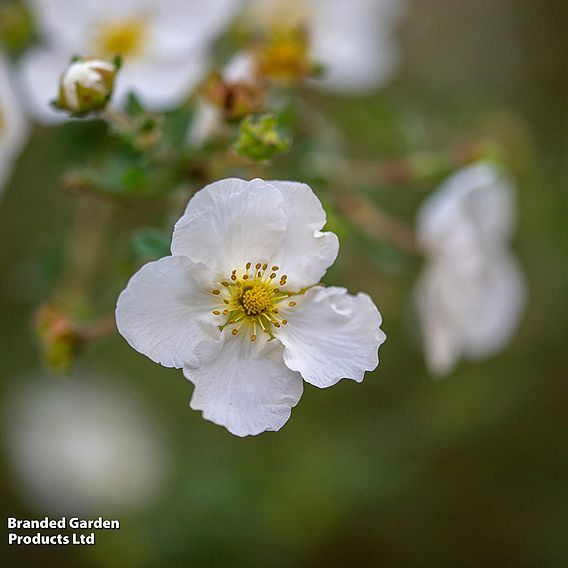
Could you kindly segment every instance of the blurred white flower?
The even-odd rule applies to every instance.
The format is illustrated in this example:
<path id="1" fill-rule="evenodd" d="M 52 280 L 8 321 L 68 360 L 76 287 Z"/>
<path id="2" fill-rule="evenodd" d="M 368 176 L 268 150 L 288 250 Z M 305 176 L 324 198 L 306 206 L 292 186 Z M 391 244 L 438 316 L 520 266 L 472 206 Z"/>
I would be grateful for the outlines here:
<path id="1" fill-rule="evenodd" d="M 67 513 L 100 514 L 104 512 L 147 506 L 163 485 L 168 455 L 147 414 L 135 401 L 133 396 L 93 376 L 79 376 L 63 382 L 40 378 L 20 385 L 6 397 L 4 414 L 6 418 L 5 439 L 10 460 L 23 498 L 37 510 L 62 514 Z"/>
<path id="2" fill-rule="evenodd" d="M 21 63 L 21 76 L 32 110 L 39 120 L 48 122 L 62 118 L 49 108 L 49 101 L 53 99 L 59 77 L 73 55 L 110 58 L 121 54 L 123 65 L 115 94 L 119 101 L 131 90 L 136 92 L 144 104 L 154 109 L 167 108 L 180 102 L 202 77 L 207 65 L 207 52 L 212 42 L 230 23 L 240 5 L 240 0 L 118 0 L 32 0 L 44 44 L 29 52 Z"/>
<path id="3" fill-rule="evenodd" d="M 350 295 L 345 288 L 324 287 L 318 283 L 338 254 L 338 239 L 333 233 L 321 231 L 326 221 L 325 211 L 309 186 L 297 182 L 227 179 L 208 185 L 191 199 L 184 214 L 176 224 L 171 247 L 172 255 L 146 265 L 134 275 L 118 300 L 116 313 L 118 329 L 133 348 L 164 366 L 180 368 L 195 387 L 190 407 L 203 411 L 203 416 L 241 437 L 280 429 L 301 397 L 304 380 L 321 388 L 332 386 L 344 377 L 360 382 L 366 371 L 375 369 L 378 364 L 378 348 L 385 339 L 378 310 L 367 294 Z"/>
<path id="4" fill-rule="evenodd" d="M 334 92 L 350 94 L 367 91 L 381 87 L 391 79 L 399 64 L 400 54 L 395 35 L 405 11 L 406 1 L 402 0 L 248 0 L 247 24 L 265 32 L 286 26 L 305 26 L 309 34 L 312 59 L 324 66 L 325 72 L 323 78 L 315 80 L 315 84 Z"/>
<path id="5" fill-rule="evenodd" d="M 28 130 L 27 122 L 22 111 L 19 100 L 14 90 L 11 78 L 11 72 L 8 63 L 4 57 L 0 53 L 0 195 L 11 172 L 13 162 L 19 154 L 27 138 Z"/>
<path id="6" fill-rule="evenodd" d="M 526 301 L 526 292 L 523 272 L 509 248 L 509 242 L 513 232 L 515 215 L 514 188 L 510 179 L 501 169 L 487 163 L 479 163 L 457 172 L 434 194 L 428 198 L 419 212 L 417 226 L 419 244 L 426 257 L 426 265 L 417 285 L 416 297 L 428 367 L 434 375 L 445 375 L 451 372 L 461 357 L 474 360 L 486 358 L 502 350 L 510 340 L 516 329 Z"/>

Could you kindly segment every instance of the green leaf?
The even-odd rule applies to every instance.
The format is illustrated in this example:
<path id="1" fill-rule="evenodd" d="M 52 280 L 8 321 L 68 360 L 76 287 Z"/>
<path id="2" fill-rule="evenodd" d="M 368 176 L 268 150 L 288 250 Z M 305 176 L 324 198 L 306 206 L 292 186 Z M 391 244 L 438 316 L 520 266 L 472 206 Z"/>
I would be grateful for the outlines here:
<path id="1" fill-rule="evenodd" d="M 149 227 L 140 229 L 132 236 L 131 246 L 135 264 L 140 264 L 161 258 L 170 254 L 170 247 L 171 235 L 159 229 Z"/>

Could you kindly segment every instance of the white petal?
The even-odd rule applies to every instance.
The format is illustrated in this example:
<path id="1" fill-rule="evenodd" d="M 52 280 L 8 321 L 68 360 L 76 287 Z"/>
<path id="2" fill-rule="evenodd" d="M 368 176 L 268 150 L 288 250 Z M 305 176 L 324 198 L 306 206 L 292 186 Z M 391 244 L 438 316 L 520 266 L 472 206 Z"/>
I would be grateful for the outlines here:
<path id="1" fill-rule="evenodd" d="M 246 263 L 267 262 L 278 248 L 283 239 L 286 221 L 282 206 L 283 198 L 281 193 L 274 187 L 261 180 L 246 181 L 234 178 L 213 182 L 197 193 L 190 201 L 184 214 L 175 225 L 171 248 L 173 255 L 184 255 L 196 262 L 202 262 L 211 268 L 220 276 L 228 277 L 233 269 L 243 269 Z"/>
<path id="2" fill-rule="evenodd" d="M 180 104 L 203 78 L 207 68 L 206 56 L 201 52 L 187 53 L 184 57 L 166 58 L 149 57 L 128 59 L 124 57 L 123 66 L 117 76 L 115 91 L 113 97 L 114 104 L 120 105 L 124 103 L 129 92 L 134 91 L 145 107 L 155 110 L 167 110 Z"/>
<path id="3" fill-rule="evenodd" d="M 487 271 L 483 284 L 484 290 L 480 292 L 480 300 L 473 319 L 467 321 L 471 324 L 466 327 L 464 349 L 466 357 L 477 360 L 494 355 L 506 347 L 517 329 L 526 304 L 527 293 L 523 271 L 516 258 L 511 255 L 503 255 L 491 263 Z"/>
<path id="4" fill-rule="evenodd" d="M 226 337 L 217 344 L 209 342 L 202 344 L 198 349 L 198 356 L 202 362 L 198 368 L 184 368 L 184 375 L 196 385 L 190 404 L 193 409 L 202 411 L 204 418 L 224 427 L 233 434 L 239 436 L 256 435 L 265 431 L 277 431 L 286 423 L 290 416 L 292 408 L 298 403 L 303 391 L 303 385 L 301 375 L 288 369 L 282 359 L 283 346 L 277 341 L 268 342 L 263 337 L 253 343 L 246 334 L 232 336 L 225 332 Z"/>
<path id="5" fill-rule="evenodd" d="M 313 15 L 311 21 L 313 58 L 324 65 L 325 72 L 322 78 L 314 82 L 329 90 L 347 94 L 368 91 L 382 86 L 390 80 L 399 63 L 399 49 L 394 36 L 395 28 L 403 12 L 405 2 L 401 0 L 337 0 L 330 2 L 322 0 L 314 0 L 313 5 Z"/>
<path id="6" fill-rule="evenodd" d="M 10 70 L 7 62 L 4 57 L 0 54 L 0 192 L 1 194 L 5 183 L 11 172 L 13 161 L 18 155 L 27 137 L 28 128 L 20 103 L 11 80 Z"/>
<path id="7" fill-rule="evenodd" d="M 156 32 L 161 43 L 166 42 L 172 49 L 176 49 L 178 53 L 191 49 L 207 47 L 209 43 L 215 40 L 231 23 L 241 5 L 241 0 L 169 0 L 165 1 L 161 0 L 159 4 L 160 11 L 156 20 Z"/>
<path id="8" fill-rule="evenodd" d="M 116 312 L 116 320 L 119 331 L 132 347 L 163 366 L 180 368 L 187 363 L 196 364 L 195 347 L 201 340 L 219 338 L 219 332 L 211 311 L 216 307 L 211 292 L 212 275 L 203 265 L 195 264 L 186 257 L 165 257 L 165 258 L 146 264 L 132 278 L 118 300 Z"/>
<path id="9" fill-rule="evenodd" d="M 456 318 L 451 309 L 447 309 L 444 300 L 448 298 L 448 291 L 444 285 L 445 281 L 443 273 L 431 266 L 426 268 L 416 284 L 415 299 L 421 326 L 426 362 L 431 373 L 438 377 L 444 376 L 450 373 L 454 368 L 461 356 L 463 349 L 460 331 L 460 322 Z M 448 290 L 452 294 L 452 287 Z M 459 287 L 455 292 L 459 294 Z"/>
<path id="10" fill-rule="evenodd" d="M 502 170 L 488 163 L 483 162 L 463 169 L 452 176 L 431 196 L 424 203 L 419 213 L 417 222 L 418 240 L 423 250 L 435 254 L 460 254 L 461 243 L 476 241 L 478 246 L 489 250 L 507 241 L 513 232 L 515 215 L 514 190 L 511 180 Z M 465 232 L 469 233 L 467 239 L 462 238 Z M 456 235 L 460 236 L 456 243 Z"/>
<path id="11" fill-rule="evenodd" d="M 56 98 L 58 93 L 58 86 L 60 77 L 69 64 L 70 54 L 66 51 L 52 51 L 39 48 L 35 48 L 27 52 L 22 58 L 18 66 L 19 80 L 22 88 L 24 101 L 28 111 L 40 122 L 48 124 L 60 123 L 68 120 L 66 113 L 55 110 L 49 103 Z"/>
<path id="12" fill-rule="evenodd" d="M 191 147 L 196 148 L 202 147 L 205 143 L 211 139 L 216 133 L 222 129 L 223 120 L 221 112 L 218 107 L 202 99 L 197 102 L 195 110 L 194 117 L 188 129 L 186 137 L 187 144 Z"/>
<path id="13" fill-rule="evenodd" d="M 434 262 L 427 266 L 417 284 L 416 297 L 421 324 L 427 363 L 432 373 L 441 376 L 451 372 L 460 358 L 481 359 L 492 355 L 503 349 L 510 340 L 518 325 L 526 300 L 526 291 L 522 272 L 516 260 L 508 254 L 503 253 L 486 259 L 483 264 L 478 264 L 476 270 L 472 270 L 472 264 L 457 263 L 444 259 Z"/>
<path id="14" fill-rule="evenodd" d="M 318 287 L 309 290 L 302 296 L 294 297 L 298 304 L 292 308 L 282 308 L 279 315 L 289 323 L 275 330 L 275 334 L 285 346 L 284 362 L 290 369 L 300 372 L 304 380 L 320 388 L 332 386 L 343 378 L 349 378 L 359 382 L 363 380 L 364 373 L 375 369 L 378 364 L 378 349 L 387 337 L 380 328 L 382 321 L 381 315 L 368 294 L 360 293 L 355 296 L 348 294 L 346 289 L 335 287 L 324 288 Z"/>
<path id="15" fill-rule="evenodd" d="M 339 242 L 337 236 L 331 232 L 320 232 L 326 222 L 326 214 L 319 200 L 310 187 L 302 183 L 283 181 L 268 182 L 280 190 L 284 198 L 282 205 L 286 218 L 286 233 L 280 249 L 270 261 L 281 267 L 288 277 L 288 284 L 290 288 L 300 289 L 318 283 L 328 269 L 336 260 L 339 249 Z"/>

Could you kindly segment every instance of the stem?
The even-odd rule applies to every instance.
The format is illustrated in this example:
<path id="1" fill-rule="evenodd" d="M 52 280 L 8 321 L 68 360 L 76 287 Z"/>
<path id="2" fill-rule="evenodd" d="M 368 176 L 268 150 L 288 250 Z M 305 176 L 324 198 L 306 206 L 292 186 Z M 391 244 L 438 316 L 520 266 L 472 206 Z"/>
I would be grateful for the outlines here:
<path id="1" fill-rule="evenodd" d="M 414 229 L 410 225 L 370 204 L 367 200 L 353 193 L 340 193 L 337 199 L 337 203 L 344 214 L 369 236 L 383 240 L 387 242 L 405 253 L 414 255 L 418 254 Z"/>

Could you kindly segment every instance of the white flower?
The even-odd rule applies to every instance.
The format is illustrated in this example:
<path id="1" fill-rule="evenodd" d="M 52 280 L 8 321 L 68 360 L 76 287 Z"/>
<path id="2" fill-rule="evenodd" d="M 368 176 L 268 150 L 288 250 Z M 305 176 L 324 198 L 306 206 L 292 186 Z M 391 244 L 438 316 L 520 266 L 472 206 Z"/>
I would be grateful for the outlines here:
<path id="1" fill-rule="evenodd" d="M 206 69 L 208 47 L 230 22 L 240 4 L 239 0 L 119 0 L 32 0 L 44 42 L 25 56 L 21 64 L 21 74 L 30 105 L 39 120 L 50 122 L 61 118 L 49 106 L 62 70 L 66 68 L 72 55 L 110 58 L 121 54 L 124 63 L 117 84 L 116 97 L 120 102 L 128 91 L 135 91 L 147 106 L 157 109 L 166 108 L 177 104 L 198 83 Z"/>
<path id="2" fill-rule="evenodd" d="M 135 395 L 95 376 L 75 376 L 64 382 L 42 378 L 24 382 L 6 396 L 4 414 L 6 420 L 4 436 L 10 462 L 23 498 L 36 510 L 63 514 L 67 513 L 98 514 L 119 509 L 143 507 L 156 496 L 164 481 L 168 458 L 164 445 L 148 415 L 141 406 L 135 403 Z"/>
<path id="3" fill-rule="evenodd" d="M 423 205 L 418 217 L 418 242 L 428 261 L 418 283 L 416 293 L 417 305 L 421 321 L 427 362 L 431 372 L 437 375 L 445 375 L 452 371 L 460 357 L 476 360 L 488 357 L 503 349 L 510 340 L 517 327 L 525 303 L 526 295 L 523 273 L 516 259 L 508 248 L 514 227 L 514 190 L 511 180 L 500 169 L 487 163 L 480 163 L 464 169 L 455 174 Z"/>
<path id="4" fill-rule="evenodd" d="M 27 124 L 18 99 L 13 87 L 9 66 L 4 57 L 0 53 L 0 195 L 11 172 L 13 162 L 16 159 L 26 140 L 28 131 Z"/>
<path id="5" fill-rule="evenodd" d="M 146 265 L 133 277 L 119 298 L 116 313 L 118 329 L 132 347 L 164 366 L 182 368 L 186 377 L 196 385 L 190 407 L 202 411 L 205 418 L 225 427 L 235 435 L 243 436 L 281 429 L 302 395 L 303 380 L 321 388 L 332 386 L 344 377 L 360 382 L 366 371 L 375 369 L 378 364 L 378 348 L 386 338 L 380 328 L 381 315 L 367 294 L 350 295 L 344 288 L 325 288 L 318 283 L 338 254 L 338 239 L 333 233 L 321 231 L 326 221 L 325 212 L 309 186 L 293 182 L 227 179 L 208 185 L 191 199 L 184 214 L 176 224 L 171 245 L 172 255 Z"/>
<path id="6" fill-rule="evenodd" d="M 405 11 L 406 0 L 249 0 L 248 21 L 264 31 L 286 25 L 294 26 L 303 25 L 307 27 L 310 39 L 311 53 L 314 60 L 325 67 L 324 77 L 315 83 L 328 90 L 343 93 L 356 93 L 379 88 L 388 82 L 398 67 L 400 56 L 395 36 L 396 29 Z"/>

